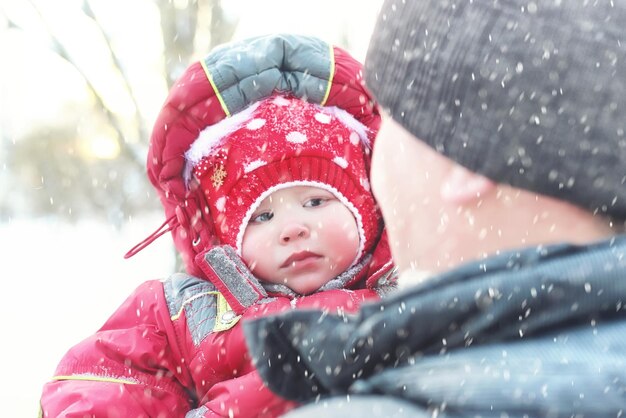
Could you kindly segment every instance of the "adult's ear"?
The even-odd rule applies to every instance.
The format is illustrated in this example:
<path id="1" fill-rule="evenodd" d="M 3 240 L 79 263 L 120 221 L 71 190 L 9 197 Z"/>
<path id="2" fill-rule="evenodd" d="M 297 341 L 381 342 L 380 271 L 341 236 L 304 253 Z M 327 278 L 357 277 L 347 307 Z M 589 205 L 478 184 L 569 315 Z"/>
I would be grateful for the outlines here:
<path id="1" fill-rule="evenodd" d="M 496 187 L 496 183 L 481 175 L 472 172 L 459 165 L 455 164 L 443 180 L 440 190 L 441 197 L 444 202 L 455 204 L 466 204 L 485 195 Z"/>

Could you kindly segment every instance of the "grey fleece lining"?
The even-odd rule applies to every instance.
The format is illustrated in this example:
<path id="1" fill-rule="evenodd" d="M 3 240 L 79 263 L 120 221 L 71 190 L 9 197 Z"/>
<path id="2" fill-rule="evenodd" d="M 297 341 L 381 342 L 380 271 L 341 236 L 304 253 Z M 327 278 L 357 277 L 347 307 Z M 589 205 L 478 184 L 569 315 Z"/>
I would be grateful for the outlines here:
<path id="1" fill-rule="evenodd" d="M 225 246 L 221 246 L 212 249 L 205 254 L 205 260 L 214 271 L 219 279 L 226 287 L 242 306 L 248 307 L 267 295 L 257 279 L 249 272 L 248 268 L 244 265 L 231 247 Z"/>
<path id="2" fill-rule="evenodd" d="M 313 293 L 316 293 L 328 290 L 341 289 L 345 289 L 347 284 L 351 282 L 353 278 L 355 278 L 371 260 L 371 255 L 368 255 L 359 262 L 338 276 L 328 282 Z M 263 287 L 269 292 L 273 294 L 280 294 L 292 297 L 301 296 L 284 284 L 262 283 Z"/>
<path id="3" fill-rule="evenodd" d="M 200 406 L 202 407 L 197 408 L 186 413 L 185 418 L 200 418 L 204 417 L 205 412 L 209 411 L 209 409 L 205 406 Z"/>
<path id="4" fill-rule="evenodd" d="M 173 318 L 180 313 L 184 306 L 184 312 L 190 334 L 195 345 L 197 345 L 214 329 L 217 313 L 217 309 L 216 296 L 217 290 L 215 286 L 205 280 L 182 273 L 176 273 L 168 278 L 163 284 L 165 296 L 171 318 Z"/>

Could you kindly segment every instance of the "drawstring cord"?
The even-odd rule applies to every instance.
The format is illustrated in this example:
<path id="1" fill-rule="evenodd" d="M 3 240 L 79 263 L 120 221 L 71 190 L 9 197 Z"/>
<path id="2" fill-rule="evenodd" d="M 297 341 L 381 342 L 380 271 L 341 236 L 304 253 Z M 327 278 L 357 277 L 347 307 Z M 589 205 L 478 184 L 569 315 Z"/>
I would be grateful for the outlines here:
<path id="1" fill-rule="evenodd" d="M 135 255 L 153 242 L 158 238 L 164 234 L 171 231 L 177 224 L 169 225 L 170 222 L 174 220 L 177 216 L 174 214 L 165 220 L 158 229 L 151 234 L 146 238 L 130 249 L 124 256 L 125 260 Z"/>

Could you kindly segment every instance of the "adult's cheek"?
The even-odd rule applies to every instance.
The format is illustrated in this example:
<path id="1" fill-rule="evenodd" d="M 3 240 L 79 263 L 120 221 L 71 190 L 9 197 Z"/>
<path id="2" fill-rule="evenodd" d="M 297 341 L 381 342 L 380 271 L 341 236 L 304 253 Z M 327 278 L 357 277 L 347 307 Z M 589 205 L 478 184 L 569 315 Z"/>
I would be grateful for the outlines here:
<path id="1" fill-rule="evenodd" d="M 392 254 L 397 266 L 402 270 L 410 266 L 410 256 L 407 252 L 407 243 L 409 238 L 406 229 L 408 220 L 405 212 L 407 205 L 411 205 L 411 197 L 409 191 L 414 187 L 411 183 L 415 176 L 410 167 L 410 159 L 404 144 L 405 138 L 401 138 L 400 135 L 409 135 L 389 118 L 385 118 L 382 124 L 375 143 L 372 159 L 372 169 L 371 173 L 372 189 L 380 207 L 385 221 Z"/>

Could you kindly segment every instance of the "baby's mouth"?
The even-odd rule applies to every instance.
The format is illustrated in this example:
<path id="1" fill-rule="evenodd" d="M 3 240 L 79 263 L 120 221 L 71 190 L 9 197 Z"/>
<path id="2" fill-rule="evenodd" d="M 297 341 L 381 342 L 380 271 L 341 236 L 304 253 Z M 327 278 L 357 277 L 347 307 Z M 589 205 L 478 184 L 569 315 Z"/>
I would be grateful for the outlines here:
<path id="1" fill-rule="evenodd" d="M 302 251 L 291 254 L 280 267 L 283 268 L 294 266 L 296 263 L 304 261 L 310 259 L 317 259 L 322 257 L 322 256 L 313 252 L 309 251 Z"/>

